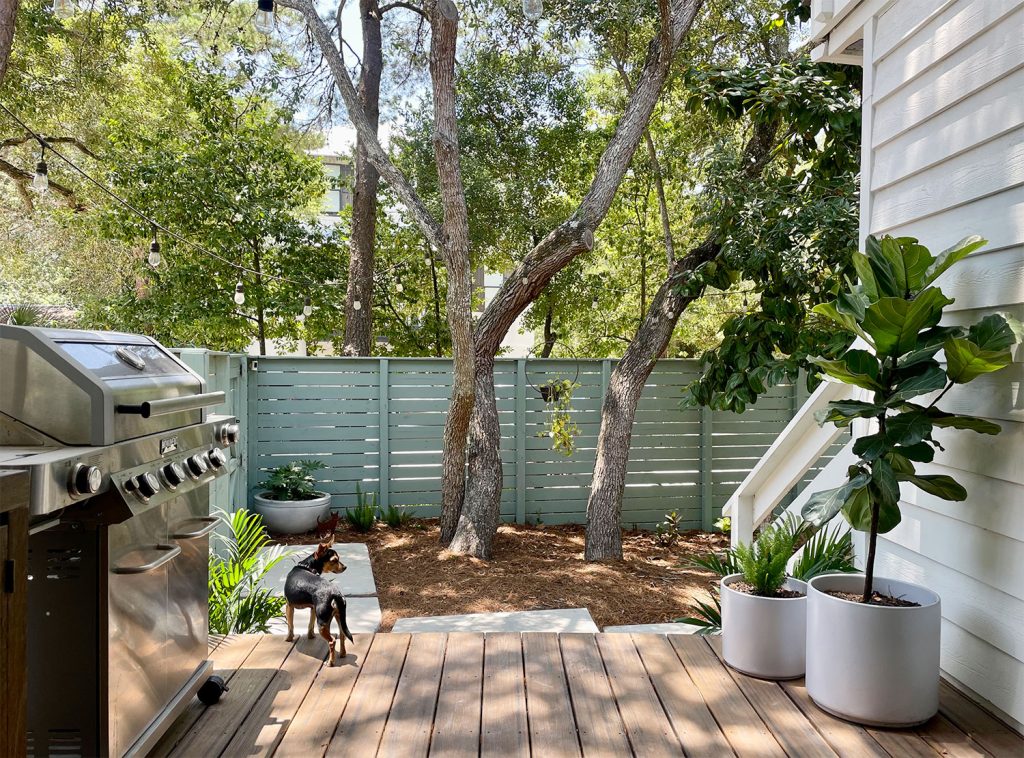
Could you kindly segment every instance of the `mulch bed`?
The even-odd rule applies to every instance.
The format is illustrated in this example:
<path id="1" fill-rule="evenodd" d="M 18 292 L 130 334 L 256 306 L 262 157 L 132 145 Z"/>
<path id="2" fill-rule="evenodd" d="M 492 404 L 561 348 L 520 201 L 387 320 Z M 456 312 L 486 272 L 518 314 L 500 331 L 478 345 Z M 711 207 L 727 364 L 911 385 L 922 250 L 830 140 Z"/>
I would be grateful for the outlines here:
<path id="1" fill-rule="evenodd" d="M 584 528 L 578 525 L 556 526 L 501 525 L 494 543 L 494 559 L 489 561 L 453 555 L 438 546 L 439 527 L 436 519 L 422 519 L 398 531 L 378 523 L 370 533 L 361 533 L 341 524 L 335 541 L 367 543 L 383 614 L 382 631 L 389 631 L 399 617 L 587 607 L 598 626 L 667 622 L 692 613 L 695 598 L 706 599 L 707 589 L 718 579 L 708 572 L 683 566 L 687 558 L 723 549 L 729 544 L 727 536 L 696 531 L 683 534 L 673 547 L 661 546 L 650 532 L 626 532 L 623 537 L 624 560 L 592 563 L 583 560 Z M 280 536 L 279 544 L 310 544 L 316 541 L 316 534 Z"/>

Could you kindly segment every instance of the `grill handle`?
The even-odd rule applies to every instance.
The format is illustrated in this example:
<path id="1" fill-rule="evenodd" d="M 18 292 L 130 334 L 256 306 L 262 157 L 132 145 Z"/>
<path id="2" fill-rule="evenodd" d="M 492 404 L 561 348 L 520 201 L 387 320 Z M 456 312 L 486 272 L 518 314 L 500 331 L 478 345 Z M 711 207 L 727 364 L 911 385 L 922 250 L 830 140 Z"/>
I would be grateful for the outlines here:
<path id="1" fill-rule="evenodd" d="M 200 409 L 219 405 L 225 402 L 226 394 L 222 391 L 217 391 L 188 396 L 147 401 L 137 405 L 128 405 L 120 404 L 115 407 L 115 412 L 123 414 L 136 414 L 146 418 L 180 412 Z"/>
<path id="2" fill-rule="evenodd" d="M 147 573 L 155 570 L 175 559 L 182 551 L 181 547 L 163 544 L 157 544 L 151 549 L 165 553 L 153 561 L 143 564 L 128 566 L 116 566 L 110 569 L 113 574 L 138 574 Z"/>
<path id="3" fill-rule="evenodd" d="M 189 520 L 194 521 L 203 522 L 205 525 L 196 531 L 171 533 L 170 538 L 177 540 L 186 540 L 197 539 L 211 533 L 216 527 L 218 523 L 218 519 L 214 517 L 201 517 Z"/>

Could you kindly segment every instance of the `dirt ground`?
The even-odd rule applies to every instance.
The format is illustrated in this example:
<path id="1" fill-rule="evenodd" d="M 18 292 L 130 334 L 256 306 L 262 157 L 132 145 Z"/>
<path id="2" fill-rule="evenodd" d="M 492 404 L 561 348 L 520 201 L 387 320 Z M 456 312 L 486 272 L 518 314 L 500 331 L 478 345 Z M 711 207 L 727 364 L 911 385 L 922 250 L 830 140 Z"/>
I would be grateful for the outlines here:
<path id="1" fill-rule="evenodd" d="M 727 547 L 725 535 L 696 532 L 684 533 L 672 548 L 660 546 L 650 532 L 626 532 L 623 537 L 625 558 L 621 561 L 590 563 L 583 561 L 584 531 L 582 526 L 549 526 L 501 525 L 494 544 L 495 559 L 488 561 L 452 555 L 438 546 L 438 521 L 425 519 L 397 531 L 379 523 L 370 533 L 359 533 L 342 524 L 336 534 L 336 541 L 367 543 L 383 614 L 382 631 L 389 631 L 399 617 L 586 607 L 599 626 L 666 622 L 691 613 L 694 597 L 702 597 L 715 579 L 710 573 L 682 567 L 687 557 Z M 315 534 L 284 536 L 279 541 L 285 544 L 309 544 L 315 541 Z"/>

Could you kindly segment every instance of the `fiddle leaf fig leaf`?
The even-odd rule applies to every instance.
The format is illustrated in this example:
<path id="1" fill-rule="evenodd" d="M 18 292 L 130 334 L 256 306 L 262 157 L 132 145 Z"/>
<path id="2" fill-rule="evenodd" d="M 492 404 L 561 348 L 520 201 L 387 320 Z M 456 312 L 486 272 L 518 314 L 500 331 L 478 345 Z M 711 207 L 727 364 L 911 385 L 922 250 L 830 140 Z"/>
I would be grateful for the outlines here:
<path id="1" fill-rule="evenodd" d="M 898 479 L 913 484 L 922 490 L 939 498 L 950 501 L 962 501 L 966 499 L 967 495 L 965 488 L 948 475 L 919 475 L 897 474 Z"/>
<path id="2" fill-rule="evenodd" d="M 994 422 L 984 419 L 970 416 L 947 413 L 935 408 L 927 408 L 926 413 L 933 426 L 944 428 L 951 428 L 963 430 L 970 430 L 981 434 L 997 435 L 1001 430 L 1001 426 Z"/>
<path id="3" fill-rule="evenodd" d="M 929 288 L 920 293 L 913 301 L 897 297 L 884 297 L 867 307 L 862 329 L 869 333 L 877 350 L 884 355 L 899 356 L 918 348 L 918 334 L 923 330 L 937 325 L 942 315 L 943 308 L 954 301 L 935 288 Z"/>
<path id="4" fill-rule="evenodd" d="M 871 303 L 866 296 L 855 291 L 849 292 L 840 292 L 836 300 L 836 307 L 839 313 L 851 316 L 858 322 L 863 320 L 866 308 Z"/>
<path id="5" fill-rule="evenodd" d="M 889 445 L 884 435 L 878 434 L 873 434 L 858 438 L 854 443 L 853 452 L 864 460 L 870 462 L 875 460 L 882 456 L 888 449 Z"/>
<path id="6" fill-rule="evenodd" d="M 872 269 L 868 257 L 862 253 L 858 252 L 854 252 L 851 257 L 853 265 L 861 282 L 863 292 L 870 302 L 876 301 L 880 297 L 877 283 Z M 869 237 L 868 242 L 868 249 L 870 250 L 873 244 L 877 244 L 877 239 L 873 237 Z"/>
<path id="7" fill-rule="evenodd" d="M 969 382 L 983 374 L 997 371 L 1009 365 L 1012 359 L 1009 349 L 997 350 L 986 350 L 967 339 L 952 338 L 943 343 L 947 361 L 947 373 L 951 381 L 962 384 Z"/>
<path id="8" fill-rule="evenodd" d="M 949 268 L 957 262 L 976 250 L 987 244 L 986 240 L 977 235 L 972 235 L 961 240 L 951 247 L 943 251 L 937 256 L 926 272 L 924 284 L 930 284 Z"/>
<path id="9" fill-rule="evenodd" d="M 924 371 L 900 382 L 895 391 L 890 397 L 886 404 L 891 406 L 898 405 L 911 398 L 943 389 L 947 382 L 946 372 L 937 364 L 927 367 Z"/>
<path id="10" fill-rule="evenodd" d="M 872 337 L 862 327 L 854 317 L 846 313 L 840 312 L 835 303 L 821 303 L 812 308 L 812 312 L 816 313 L 835 322 L 841 326 L 847 331 L 856 334 L 864 339 L 870 344 L 874 344 Z"/>
<path id="11" fill-rule="evenodd" d="M 918 411 L 911 411 L 902 413 L 887 419 L 886 436 L 893 445 L 911 446 L 926 439 L 932 430 L 932 422 L 926 413 Z"/>
<path id="12" fill-rule="evenodd" d="M 899 485 L 893 468 L 883 457 L 872 463 L 871 489 L 884 505 L 896 505 L 899 500 Z"/>
<path id="13" fill-rule="evenodd" d="M 830 360 L 818 357 L 807 359 L 812 363 L 819 366 L 830 376 L 842 382 L 878 392 L 884 388 L 878 381 L 879 367 L 877 359 L 869 352 L 857 349 L 851 349 L 839 360 Z"/>
<path id="14" fill-rule="evenodd" d="M 815 493 L 805 504 L 802 510 L 803 519 L 816 526 L 821 526 L 831 520 L 840 512 L 852 493 L 860 489 L 865 489 L 870 479 L 870 474 L 862 472 L 852 477 L 849 481 L 840 487 Z"/>
<path id="15" fill-rule="evenodd" d="M 815 412 L 815 418 L 820 425 L 830 422 L 838 426 L 847 426 L 854 419 L 876 416 L 884 411 L 884 406 L 877 405 L 857 400 L 831 401 L 826 408 Z"/>
<path id="16" fill-rule="evenodd" d="M 852 493 L 848 500 L 844 504 L 842 510 L 844 516 L 854 529 L 869 532 L 871 528 L 871 511 L 872 501 L 870 488 L 864 487 Z M 896 527 L 901 522 L 901 513 L 898 505 L 879 502 L 878 533 L 886 533 Z"/>
<path id="17" fill-rule="evenodd" d="M 934 458 L 934 448 L 926 442 L 921 442 L 906 446 L 899 446 L 893 449 L 895 453 L 911 461 L 927 463 L 931 462 Z"/>
<path id="18" fill-rule="evenodd" d="M 973 343 L 983 350 L 999 352 L 1009 348 L 1018 340 L 1013 330 L 1005 318 L 998 314 L 990 314 L 969 328 L 967 337 Z"/>

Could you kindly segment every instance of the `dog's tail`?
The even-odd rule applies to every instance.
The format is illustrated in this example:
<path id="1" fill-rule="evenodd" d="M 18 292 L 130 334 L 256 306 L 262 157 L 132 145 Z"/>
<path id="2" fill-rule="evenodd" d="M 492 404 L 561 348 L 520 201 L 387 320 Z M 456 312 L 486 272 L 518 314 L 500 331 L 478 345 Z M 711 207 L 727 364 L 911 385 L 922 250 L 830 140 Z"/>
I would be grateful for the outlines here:
<path id="1" fill-rule="evenodd" d="M 338 620 L 339 626 L 341 631 L 347 639 L 354 642 L 354 639 L 347 625 L 346 612 L 346 602 L 343 596 L 339 593 L 332 596 L 332 601 L 335 608 L 335 614 Z"/>

